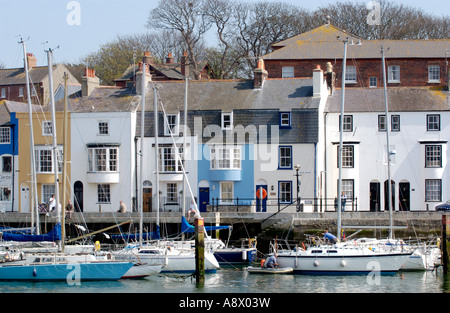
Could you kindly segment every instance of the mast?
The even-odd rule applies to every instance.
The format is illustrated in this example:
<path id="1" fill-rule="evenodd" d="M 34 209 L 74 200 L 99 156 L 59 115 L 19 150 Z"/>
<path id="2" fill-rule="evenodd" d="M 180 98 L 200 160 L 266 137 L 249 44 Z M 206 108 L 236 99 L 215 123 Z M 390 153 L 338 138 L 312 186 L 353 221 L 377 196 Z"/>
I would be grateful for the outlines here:
<path id="1" fill-rule="evenodd" d="M 33 125 L 31 96 L 29 82 L 29 72 L 27 55 L 25 42 L 21 39 L 20 43 L 23 45 L 24 63 L 25 67 L 26 81 L 27 97 L 29 118 L 30 136 L 30 149 L 31 181 L 31 223 L 32 227 L 35 227 L 35 234 L 40 235 L 39 217 L 39 212 L 37 208 L 38 201 L 37 198 L 37 189 L 36 174 L 35 161 L 34 138 Z"/>
<path id="2" fill-rule="evenodd" d="M 342 161 L 343 139 L 343 128 L 344 114 L 345 92 L 345 86 L 346 64 L 346 57 L 347 53 L 348 37 L 344 41 L 344 51 L 343 64 L 341 84 L 342 84 L 341 106 L 340 121 L 340 140 L 338 152 L 339 177 L 338 184 L 338 197 L 337 195 L 338 203 L 337 226 L 338 226 L 337 231 L 337 237 L 340 242 L 341 238 L 341 227 L 342 229 L 341 220 L 341 209 L 342 205 L 341 204 L 342 182 Z"/>
<path id="3" fill-rule="evenodd" d="M 388 116 L 388 109 L 387 88 L 386 75 L 385 62 L 384 49 L 382 45 L 381 50 L 382 57 L 383 79 L 384 90 L 385 112 L 386 138 L 386 143 L 387 147 L 386 151 L 387 155 L 387 161 L 388 183 L 388 202 L 390 227 L 389 230 L 389 239 L 393 238 L 393 223 L 392 200 L 392 191 L 391 178 L 390 167 L 391 163 L 390 154 L 389 129 Z"/>
<path id="4" fill-rule="evenodd" d="M 183 158 L 186 162 L 187 148 L 187 113 L 188 91 L 188 76 L 189 75 L 185 74 L 185 87 L 184 108 L 184 119 L 183 140 Z M 186 171 L 183 171 L 183 199 L 182 212 L 182 216 L 185 216 L 186 208 L 186 199 L 187 195 L 186 190 L 187 179 L 186 175 Z M 183 232 L 182 236 L 183 240 L 185 235 Z M 195 199 L 191 199 L 192 202 Z"/>
<path id="5" fill-rule="evenodd" d="M 56 128 L 55 107 L 55 103 L 53 87 L 53 73 L 52 54 L 53 50 L 50 49 L 47 51 L 48 63 L 49 88 L 50 94 L 51 114 L 52 124 L 52 156 L 54 172 L 55 196 L 55 206 L 57 213 L 57 218 L 58 222 L 61 222 L 61 217 L 59 205 L 60 205 L 59 196 L 59 190 L 58 167 L 58 154 L 57 147 Z M 61 240 L 58 245 L 58 249 L 61 251 L 62 247 L 61 246 Z"/>
<path id="6" fill-rule="evenodd" d="M 157 89 L 156 84 L 153 84 L 154 102 L 154 125 L 155 147 L 155 170 L 156 176 L 155 181 L 156 203 L 156 230 L 159 234 L 160 225 L 159 224 L 159 168 L 159 151 L 158 132 L 159 128 L 158 123 L 158 115 L 157 100 L 158 102 L 157 95 Z"/>
<path id="7" fill-rule="evenodd" d="M 64 210 L 64 206 L 66 202 L 66 184 L 67 174 L 66 170 L 67 156 L 67 132 L 68 98 L 68 93 L 67 86 L 68 74 L 64 72 L 64 101 L 65 99 L 64 112 L 63 145 L 63 161 L 62 196 L 62 210 Z M 65 238 L 65 212 L 62 216 L 62 238 Z M 64 249 L 64 240 L 62 240 L 62 249 Z"/>
<path id="8" fill-rule="evenodd" d="M 143 62 L 142 79 L 142 92 L 141 115 L 141 125 L 140 140 L 141 138 L 140 147 L 140 162 L 139 185 L 139 198 L 138 207 L 140 216 L 139 229 L 139 244 L 142 245 L 143 243 L 143 164 L 144 156 L 143 158 L 144 150 L 144 116 L 145 112 L 146 92 L 146 64 L 147 63 Z"/>

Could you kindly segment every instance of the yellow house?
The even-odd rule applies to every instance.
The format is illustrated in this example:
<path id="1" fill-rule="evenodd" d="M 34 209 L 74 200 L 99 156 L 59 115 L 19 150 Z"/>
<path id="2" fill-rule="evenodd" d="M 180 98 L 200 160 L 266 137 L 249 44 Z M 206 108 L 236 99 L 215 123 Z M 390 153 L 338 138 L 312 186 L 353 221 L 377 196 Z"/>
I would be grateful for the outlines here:
<path id="1" fill-rule="evenodd" d="M 41 106 L 33 105 L 32 123 L 33 129 L 35 159 L 33 163 L 36 170 L 36 196 L 33 195 L 31 166 L 31 139 L 28 108 L 27 104 L 9 101 L 7 102 L 11 109 L 16 112 L 16 117 L 18 120 L 19 137 L 18 144 L 18 179 L 17 183 L 19 187 L 19 212 L 31 212 L 32 198 L 36 198 L 39 204 L 43 203 L 47 204 L 50 198 L 55 192 L 55 181 L 52 151 L 53 144 L 52 139 L 52 119 L 50 106 Z M 70 133 L 70 112 L 67 113 L 66 126 L 66 135 L 64 140 L 64 104 L 62 101 L 57 104 L 55 111 L 57 148 L 60 161 L 58 162 L 59 202 L 63 208 L 71 198 L 70 181 L 70 173 L 71 171 L 69 158 L 71 154 L 70 147 L 71 138 Z M 63 151 L 66 155 L 66 188 L 62 185 L 63 179 Z"/>

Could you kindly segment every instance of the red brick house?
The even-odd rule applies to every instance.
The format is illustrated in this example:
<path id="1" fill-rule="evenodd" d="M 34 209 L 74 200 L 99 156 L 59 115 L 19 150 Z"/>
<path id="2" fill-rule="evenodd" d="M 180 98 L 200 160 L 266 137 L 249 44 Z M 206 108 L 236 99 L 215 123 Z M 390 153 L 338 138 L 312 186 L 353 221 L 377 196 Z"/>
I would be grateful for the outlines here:
<path id="1" fill-rule="evenodd" d="M 26 77 L 24 68 L 15 68 L 11 69 L 0 69 L 0 100 L 6 100 L 27 103 L 27 98 Z M 28 53 L 27 57 L 29 68 L 30 82 L 31 100 L 33 104 L 47 105 L 50 99 L 48 77 L 48 66 L 37 66 L 36 58 L 32 53 Z M 69 75 L 68 85 L 81 85 L 78 81 L 63 64 L 53 65 L 53 70 L 54 92 L 55 92 L 64 85 L 64 81 L 63 76 L 65 72 Z"/>
<path id="2" fill-rule="evenodd" d="M 446 58 L 450 56 L 450 39 L 436 40 L 366 40 L 348 33 L 330 24 L 326 24 L 322 26 L 273 45 L 274 51 L 262 57 L 269 78 L 298 77 L 310 77 L 310 69 L 319 64 L 323 70 L 327 68 L 327 62 L 331 63 L 336 74 L 336 86 L 341 87 L 342 62 L 344 51 L 343 40 L 348 39 L 346 82 L 346 87 L 379 87 L 383 86 L 381 63 L 381 47 L 384 46 L 387 70 L 388 87 L 420 86 L 443 87 L 447 85 L 448 66 L 446 66 Z"/>

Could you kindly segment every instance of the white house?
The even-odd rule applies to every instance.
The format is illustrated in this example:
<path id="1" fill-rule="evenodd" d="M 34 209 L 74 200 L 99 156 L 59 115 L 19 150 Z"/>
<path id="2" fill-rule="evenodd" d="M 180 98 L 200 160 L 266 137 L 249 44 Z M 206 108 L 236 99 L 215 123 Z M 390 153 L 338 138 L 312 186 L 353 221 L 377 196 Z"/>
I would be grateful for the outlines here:
<path id="1" fill-rule="evenodd" d="M 140 103 L 141 97 L 131 93 L 127 88 L 95 87 L 90 92 L 88 96 L 69 100 L 71 110 L 71 132 L 72 136 L 71 149 L 72 153 L 71 157 L 72 169 L 71 177 L 74 199 L 74 207 L 84 212 L 118 212 L 120 200 L 126 204 L 129 213 L 132 209 L 135 195 L 135 186 L 136 170 L 135 154 L 136 110 Z"/>
<path id="2" fill-rule="evenodd" d="M 343 154 L 342 187 L 347 197 L 346 210 L 370 211 L 374 212 L 388 210 L 388 173 L 386 128 L 388 128 L 391 161 L 390 170 L 392 189 L 392 206 L 395 211 L 433 211 L 436 205 L 450 198 L 449 187 L 450 182 L 448 141 L 450 136 L 450 102 L 448 92 L 422 87 L 399 88 L 388 87 L 388 119 L 385 118 L 384 93 L 383 88 L 358 88 L 346 89 L 343 128 Z M 333 96 L 329 98 L 325 112 L 326 146 L 326 198 L 337 198 L 339 129 L 341 101 L 341 90 L 337 90 Z"/>

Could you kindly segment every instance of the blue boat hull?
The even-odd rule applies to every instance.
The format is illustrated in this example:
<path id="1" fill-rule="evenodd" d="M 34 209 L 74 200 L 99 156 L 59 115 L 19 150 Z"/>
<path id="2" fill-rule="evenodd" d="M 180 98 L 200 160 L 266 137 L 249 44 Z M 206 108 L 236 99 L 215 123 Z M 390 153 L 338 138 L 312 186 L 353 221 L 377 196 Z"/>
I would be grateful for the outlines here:
<path id="1" fill-rule="evenodd" d="M 214 256 L 215 256 L 219 264 L 225 265 L 226 264 L 247 264 L 251 263 L 255 261 L 256 253 L 256 248 L 249 248 L 241 249 L 237 248 L 235 249 L 219 249 L 214 252 Z"/>
<path id="2" fill-rule="evenodd" d="M 20 265 L 6 264 L 0 267 L 0 280 L 8 280 L 45 281 L 60 281 L 75 282 L 80 281 L 119 280 L 134 264 L 130 262 L 103 262 L 81 263 L 72 262 L 74 263 L 36 264 L 29 265 L 29 264 Z"/>

